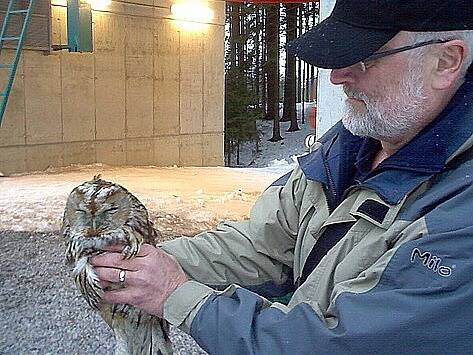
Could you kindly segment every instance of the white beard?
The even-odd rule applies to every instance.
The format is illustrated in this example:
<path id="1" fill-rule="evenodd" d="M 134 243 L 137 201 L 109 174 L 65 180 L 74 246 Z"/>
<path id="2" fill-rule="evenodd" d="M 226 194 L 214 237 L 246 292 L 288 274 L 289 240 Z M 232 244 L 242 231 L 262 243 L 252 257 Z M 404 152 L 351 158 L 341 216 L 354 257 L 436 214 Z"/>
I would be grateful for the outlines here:
<path id="1" fill-rule="evenodd" d="M 362 92 L 354 90 L 344 85 L 344 90 L 347 97 L 361 100 L 365 103 L 358 102 L 364 107 L 357 107 L 352 103 L 345 101 L 344 113 L 342 118 L 342 122 L 347 129 L 354 135 L 371 137 L 383 141 L 390 142 L 394 142 L 402 140 L 406 133 L 411 132 L 421 125 L 420 119 L 421 113 L 426 111 L 423 107 L 427 100 L 423 88 L 424 80 L 421 65 L 417 64 L 414 68 L 412 61 L 409 64 L 404 76 L 397 87 L 387 84 L 383 93 L 377 97 L 373 98 Z"/>

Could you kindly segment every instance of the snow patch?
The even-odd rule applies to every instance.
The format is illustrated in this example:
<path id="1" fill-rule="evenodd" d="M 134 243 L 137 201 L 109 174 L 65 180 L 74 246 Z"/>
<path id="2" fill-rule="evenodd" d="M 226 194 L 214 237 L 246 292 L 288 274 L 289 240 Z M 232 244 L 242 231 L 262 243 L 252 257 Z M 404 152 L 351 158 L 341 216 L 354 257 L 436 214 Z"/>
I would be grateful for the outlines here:
<path id="1" fill-rule="evenodd" d="M 304 141 L 306 136 L 314 132 L 307 123 L 303 124 L 299 121 L 300 132 L 286 132 L 290 122 L 281 122 L 281 133 L 285 140 L 277 142 L 268 142 L 272 134 L 272 121 L 258 121 L 258 125 L 261 135 L 258 152 L 254 143 L 243 144 L 240 150 L 242 164 L 236 168 L 179 168 L 175 166 L 163 168 L 151 167 L 113 167 L 102 164 L 82 165 L 73 165 L 66 168 L 50 168 L 45 172 L 37 172 L 0 178 L 0 230 L 48 232 L 59 230 L 67 198 L 72 189 L 100 174 L 104 180 L 113 181 L 125 187 L 140 199 L 154 218 L 159 217 L 156 223 L 163 222 L 163 229 L 172 230 L 174 225 L 183 219 L 190 222 L 211 224 L 218 220 L 229 219 L 242 219 L 247 217 L 250 209 L 261 192 L 274 181 L 295 168 L 298 156 L 305 153 Z M 99 198 L 110 192 L 106 189 L 102 189 Z M 90 185 L 83 187 L 86 194 Z M 306 104 L 306 113 L 311 107 Z M 299 104 L 298 109 L 300 115 L 301 109 Z"/>
<path id="2" fill-rule="evenodd" d="M 302 123 L 302 105 L 297 103 L 298 121 L 299 131 L 291 132 L 286 132 L 290 126 L 290 122 L 280 122 L 280 129 L 283 140 L 276 142 L 270 142 L 269 140 L 272 136 L 273 122 L 266 120 L 257 120 L 257 128 L 260 135 L 260 140 L 258 145 L 254 142 L 248 142 L 241 144 L 240 151 L 240 163 L 237 167 L 261 168 L 265 168 L 269 167 L 274 169 L 276 166 L 271 163 L 275 160 L 281 161 L 286 160 L 290 165 L 294 162 L 293 158 L 306 153 L 305 140 L 307 136 L 315 133 L 313 128 L 311 128 L 307 122 L 308 115 L 310 110 L 314 104 L 307 101 L 304 106 L 305 118 L 305 123 Z M 232 159 L 232 163 L 236 165 L 236 155 Z M 286 168 L 285 172 L 292 170 L 291 168 Z M 279 115 L 282 116 L 282 108 Z M 281 168 L 281 173 L 285 170 Z"/>
<path id="3" fill-rule="evenodd" d="M 268 165 L 268 167 L 276 167 L 287 166 L 290 164 L 284 159 L 281 160 L 277 159 L 273 159 Z"/>
<path id="4" fill-rule="evenodd" d="M 0 179 L 0 230 L 47 232 L 60 230 L 66 201 L 69 194 L 75 187 L 89 180 L 91 176 L 101 173 L 103 179 L 113 181 L 125 187 L 139 198 L 144 203 L 151 215 L 165 215 L 168 220 L 165 224 L 172 226 L 174 215 L 191 223 L 214 222 L 224 219 L 239 219 L 246 218 L 251 207 L 258 196 L 268 185 L 279 177 L 279 172 L 263 171 L 256 169 L 208 168 L 106 167 L 88 166 L 56 169 L 54 173 L 49 173 L 4 177 Z"/>

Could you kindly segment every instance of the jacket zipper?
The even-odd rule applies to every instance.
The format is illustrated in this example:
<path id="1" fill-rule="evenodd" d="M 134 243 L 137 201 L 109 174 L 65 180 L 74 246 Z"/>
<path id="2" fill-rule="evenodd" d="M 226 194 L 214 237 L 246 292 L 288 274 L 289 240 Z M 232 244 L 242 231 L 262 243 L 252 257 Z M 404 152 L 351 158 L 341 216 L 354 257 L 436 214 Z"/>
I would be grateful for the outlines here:
<path id="1" fill-rule="evenodd" d="M 328 193 L 331 193 L 335 201 L 337 198 L 337 192 L 336 190 L 334 181 L 330 172 L 329 166 L 325 156 L 325 151 L 324 153 L 323 147 L 321 147 L 322 151 L 321 151 L 323 159 L 323 163 L 325 171 L 328 181 Z M 333 207 L 327 196 L 327 191 L 323 191 L 325 192 L 325 197 L 327 204 L 330 215 L 333 211 Z"/>

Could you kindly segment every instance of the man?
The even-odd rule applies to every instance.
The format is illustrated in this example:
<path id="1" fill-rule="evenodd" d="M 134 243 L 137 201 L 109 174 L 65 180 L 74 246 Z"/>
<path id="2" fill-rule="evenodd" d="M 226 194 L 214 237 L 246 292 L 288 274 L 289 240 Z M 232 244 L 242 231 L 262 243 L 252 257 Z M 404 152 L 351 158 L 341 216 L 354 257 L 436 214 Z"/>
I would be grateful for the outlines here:
<path id="1" fill-rule="evenodd" d="M 295 354 L 318 353 L 336 354 L 471 353 L 473 345 L 470 328 L 473 323 L 473 222 L 471 216 L 473 207 L 473 73 L 467 71 L 473 60 L 473 7 L 470 0 L 338 0 L 331 16 L 290 45 L 293 52 L 311 64 L 330 69 L 332 84 L 344 85 L 346 110 L 342 120 L 324 136 L 311 153 L 299 159 L 299 167 L 267 189 L 253 207 L 250 221 L 222 223 L 216 230 L 165 243 L 158 249 L 145 245 L 136 260 L 123 261 L 117 252 L 93 258 L 99 277 L 105 282 L 117 282 L 120 269 L 126 270 L 125 289 L 105 293 L 105 301 L 132 304 L 159 315 L 191 334 L 204 349 L 212 354 Z M 293 293 L 287 306 L 273 299 Z"/>

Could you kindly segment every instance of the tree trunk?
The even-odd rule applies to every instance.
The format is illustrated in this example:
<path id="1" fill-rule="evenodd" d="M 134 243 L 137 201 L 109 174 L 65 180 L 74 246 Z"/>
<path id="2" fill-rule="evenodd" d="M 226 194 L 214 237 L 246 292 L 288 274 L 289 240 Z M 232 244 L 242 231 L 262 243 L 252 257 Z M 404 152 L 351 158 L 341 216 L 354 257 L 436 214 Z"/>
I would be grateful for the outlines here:
<path id="1" fill-rule="evenodd" d="M 236 67 L 237 63 L 238 42 L 239 40 L 239 5 L 235 3 L 230 5 L 231 9 L 230 16 L 230 40 L 229 38 L 230 46 L 230 63 L 232 68 Z"/>
<path id="2" fill-rule="evenodd" d="M 245 72 L 246 68 L 245 67 L 245 49 L 246 45 L 245 36 L 245 4 L 240 4 L 239 3 L 238 8 L 239 33 L 237 44 L 237 51 L 238 65 L 242 70 L 242 72 Z"/>
<path id="3" fill-rule="evenodd" d="M 261 69 L 262 71 L 260 54 L 261 50 L 261 40 L 260 17 L 260 9 L 257 9 L 256 13 L 255 24 L 257 31 L 255 37 L 256 37 L 255 46 L 255 84 L 255 94 L 258 99 L 258 106 L 261 107 L 260 84 L 261 86 Z"/>
<path id="4" fill-rule="evenodd" d="M 262 7 L 262 31 L 261 42 L 262 44 L 261 63 L 263 63 L 262 68 L 262 81 L 261 85 L 262 91 L 262 101 L 263 117 L 267 118 L 266 117 L 267 111 L 267 32 L 266 28 L 267 18 L 267 12 L 265 8 L 266 7 Z"/>
<path id="5" fill-rule="evenodd" d="M 237 147 L 235 148 L 237 148 L 236 157 L 236 163 L 238 167 L 240 164 L 240 140 L 237 140 L 237 144 L 236 142 Z"/>
<path id="6" fill-rule="evenodd" d="M 297 102 L 302 103 L 302 62 L 298 57 L 297 60 L 297 66 L 298 70 L 297 79 L 297 86 L 298 90 L 297 97 Z M 297 35 L 300 36 L 303 32 L 303 13 L 305 6 L 304 4 L 301 4 L 298 9 L 298 18 Z"/>
<path id="7" fill-rule="evenodd" d="M 288 132 L 291 132 L 299 130 L 296 111 L 296 58 L 292 55 L 288 55 L 286 50 L 286 73 L 284 89 L 284 99 L 283 120 L 291 122 Z M 286 37 L 287 43 L 295 39 L 296 38 L 297 18 L 297 5 L 293 4 L 286 4 L 286 20 L 287 18 Z"/>
<path id="8" fill-rule="evenodd" d="M 304 68 L 305 70 L 305 63 L 302 63 L 301 61 L 301 66 L 303 67 L 301 71 L 302 76 L 301 77 L 301 99 L 302 97 L 301 104 L 301 120 L 302 124 L 305 124 L 305 87 L 304 83 L 305 73 Z"/>
<path id="9" fill-rule="evenodd" d="M 231 166 L 232 160 L 232 141 L 231 139 L 227 139 L 226 142 L 227 150 L 226 148 L 227 164 L 226 166 Z"/>
<path id="10" fill-rule="evenodd" d="M 283 139 L 280 133 L 279 108 L 279 4 L 277 5 L 267 5 L 266 37 L 268 52 L 267 62 L 266 65 L 268 78 L 267 79 L 268 103 L 266 119 L 273 119 L 273 134 L 269 141 L 275 142 Z"/>
<path id="11" fill-rule="evenodd" d="M 315 101 L 316 97 L 316 80 L 317 82 L 316 76 L 317 70 L 315 66 L 311 65 L 310 76 L 310 93 L 309 97 L 310 101 Z M 311 4 L 313 5 L 312 10 L 312 26 L 315 26 L 317 23 L 319 11 L 319 8 L 318 3 L 313 2 L 315 3 Z"/>

